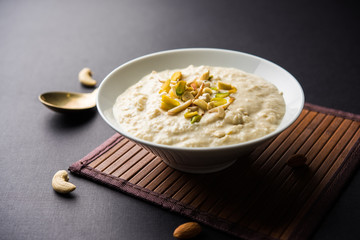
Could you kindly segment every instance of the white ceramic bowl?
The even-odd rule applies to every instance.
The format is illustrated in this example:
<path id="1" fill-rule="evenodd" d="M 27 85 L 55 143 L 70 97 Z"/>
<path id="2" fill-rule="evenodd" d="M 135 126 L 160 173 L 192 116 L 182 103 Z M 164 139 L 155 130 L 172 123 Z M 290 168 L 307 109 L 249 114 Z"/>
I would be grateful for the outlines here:
<path id="1" fill-rule="evenodd" d="M 240 52 L 219 49 L 199 48 L 181 49 L 165 51 L 147 55 L 128 62 L 113 70 L 102 82 L 99 88 L 97 99 L 97 107 L 100 114 L 107 123 L 115 130 L 126 137 L 136 142 L 148 150 L 162 158 L 165 163 L 174 168 L 182 171 L 194 173 L 205 173 L 219 171 L 233 164 L 239 156 L 246 154 L 253 150 L 258 145 L 276 136 L 292 124 L 297 119 L 303 108 L 304 102 L 304 94 L 300 85 L 294 77 L 284 69 L 269 61 L 256 56 Z M 225 67 L 234 67 L 257 75 L 274 84 L 283 94 L 286 106 L 286 111 L 282 121 L 275 131 L 263 137 L 246 142 L 237 144 L 217 147 L 206 147 L 196 148 L 176 147 L 158 144 L 146 141 L 132 136 L 123 130 L 120 124 L 115 121 L 112 111 L 113 106 L 117 97 L 130 86 L 134 84 L 152 71 L 161 71 L 169 69 L 184 68 L 191 64 L 196 66 L 201 65 L 205 65 Z"/>

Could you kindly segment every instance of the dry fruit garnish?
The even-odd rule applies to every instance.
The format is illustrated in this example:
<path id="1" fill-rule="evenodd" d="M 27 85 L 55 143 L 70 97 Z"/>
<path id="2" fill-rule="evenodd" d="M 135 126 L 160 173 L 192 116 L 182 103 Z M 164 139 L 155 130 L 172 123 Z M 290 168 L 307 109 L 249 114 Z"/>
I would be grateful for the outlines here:
<path id="1" fill-rule="evenodd" d="M 166 111 L 176 107 L 180 105 L 180 104 L 177 100 L 173 99 L 166 95 L 162 95 L 161 109 L 165 110 Z"/>
<path id="2" fill-rule="evenodd" d="M 193 99 L 194 99 L 194 95 L 192 94 L 190 93 L 192 92 L 186 91 L 182 94 L 181 98 L 183 101 L 187 101 Z"/>
<path id="3" fill-rule="evenodd" d="M 192 100 L 188 100 L 188 101 L 176 107 L 171 109 L 167 112 L 169 116 L 170 115 L 174 115 L 184 110 L 192 104 Z"/>
<path id="4" fill-rule="evenodd" d="M 196 115 L 192 117 L 191 120 L 191 124 L 196 123 L 194 122 L 199 122 L 201 119 L 202 118 L 201 115 Z"/>
<path id="5" fill-rule="evenodd" d="M 168 93 L 169 92 L 171 88 L 170 85 L 171 79 L 169 79 L 165 81 L 162 86 L 159 92 L 160 93 L 164 92 Z"/>
<path id="6" fill-rule="evenodd" d="M 203 115 L 207 113 L 217 113 L 221 119 L 225 116 L 225 110 L 235 99 L 230 95 L 238 90 L 232 85 L 222 81 L 211 81 L 214 75 L 210 75 L 209 69 L 198 77 L 190 81 L 182 80 L 182 74 L 180 71 L 173 73 L 171 77 L 163 83 L 159 91 L 162 95 L 160 108 L 167 111 L 168 115 L 175 115 L 185 110 L 184 117 L 190 119 L 190 123 L 193 124 L 200 121 Z"/>
<path id="7" fill-rule="evenodd" d="M 232 85 L 221 81 L 218 81 L 218 89 L 224 90 L 228 90 L 232 89 Z"/>
<path id="8" fill-rule="evenodd" d="M 224 98 L 229 96 L 230 94 L 230 92 L 222 92 L 224 93 L 219 93 L 215 94 L 215 98 Z"/>
<path id="9" fill-rule="evenodd" d="M 198 112 L 196 111 L 192 112 L 186 112 L 184 115 L 185 118 L 191 118 L 196 115 L 198 115 Z"/>
<path id="10" fill-rule="evenodd" d="M 171 81 L 177 82 L 175 81 L 181 80 L 182 76 L 182 73 L 180 72 L 175 72 L 171 77 Z"/>
<path id="11" fill-rule="evenodd" d="M 214 102 L 214 105 L 215 107 L 223 105 L 227 103 L 227 100 L 225 98 L 219 97 L 214 97 L 216 98 L 212 98 L 210 101 L 210 102 Z"/>
<path id="12" fill-rule="evenodd" d="M 209 87 L 205 87 L 203 90 L 204 93 L 207 93 L 212 94 L 213 92 Z"/>
<path id="13" fill-rule="evenodd" d="M 209 78 L 209 70 L 208 70 L 200 76 L 200 80 L 208 80 Z"/>
<path id="14" fill-rule="evenodd" d="M 185 92 L 186 88 L 186 81 L 179 81 L 176 85 L 175 89 L 177 97 L 178 96 L 180 96 Z"/>
<path id="15" fill-rule="evenodd" d="M 233 93 L 237 92 L 237 91 L 236 87 L 232 86 L 232 87 L 229 91 L 229 93 Z"/>
<path id="16" fill-rule="evenodd" d="M 201 99 L 197 99 L 193 101 L 193 104 L 197 105 L 197 106 L 206 111 L 208 109 L 208 105 L 207 102 Z"/>

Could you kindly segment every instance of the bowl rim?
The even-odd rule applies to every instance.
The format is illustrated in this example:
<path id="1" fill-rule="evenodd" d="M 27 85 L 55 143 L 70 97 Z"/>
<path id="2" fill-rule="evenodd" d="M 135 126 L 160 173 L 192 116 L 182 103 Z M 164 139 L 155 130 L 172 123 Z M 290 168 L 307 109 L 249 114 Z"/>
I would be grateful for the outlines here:
<path id="1" fill-rule="evenodd" d="M 296 120 L 300 115 L 303 109 L 305 102 L 305 97 L 303 89 L 300 84 L 294 76 L 286 70 L 273 62 L 258 56 L 251 54 L 234 50 L 223 49 L 219 48 L 180 48 L 176 49 L 165 50 L 144 55 L 133 59 L 124 63 L 113 70 L 106 76 L 100 84 L 98 88 L 98 93 L 96 96 L 96 107 L 99 113 L 103 119 L 109 126 L 122 135 L 127 138 L 146 146 L 148 145 L 152 147 L 170 150 L 174 150 L 186 152 L 197 151 L 195 152 L 207 151 L 234 150 L 240 147 L 249 147 L 261 142 L 271 139 L 285 130 L 296 121 Z M 218 146 L 208 147 L 181 147 L 169 145 L 160 144 L 144 140 L 133 136 L 124 131 L 121 131 L 108 120 L 104 113 L 104 110 L 101 109 L 99 102 L 99 96 L 103 86 L 111 76 L 121 69 L 127 66 L 143 60 L 149 58 L 156 56 L 172 53 L 183 52 L 191 52 L 194 51 L 201 51 L 205 52 L 207 51 L 223 53 L 227 53 L 238 54 L 243 55 L 247 57 L 253 58 L 271 65 L 277 68 L 279 68 L 293 78 L 294 82 L 300 90 L 300 103 L 299 110 L 288 123 L 284 126 L 280 128 L 279 127 L 274 131 L 264 136 L 244 142 L 234 144 Z"/>

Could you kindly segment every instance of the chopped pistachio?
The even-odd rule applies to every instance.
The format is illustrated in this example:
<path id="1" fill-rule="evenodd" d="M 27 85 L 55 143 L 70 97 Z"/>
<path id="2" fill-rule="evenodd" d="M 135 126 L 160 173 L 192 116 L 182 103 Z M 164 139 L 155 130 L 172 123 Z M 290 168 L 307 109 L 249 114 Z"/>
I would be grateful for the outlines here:
<path id="1" fill-rule="evenodd" d="M 209 78 L 209 70 L 206 71 L 206 72 L 201 75 L 199 79 L 202 80 L 208 80 Z"/>
<path id="2" fill-rule="evenodd" d="M 223 98 L 212 98 L 211 101 L 212 102 L 214 103 L 215 107 L 223 105 L 227 103 L 227 100 Z"/>
<path id="3" fill-rule="evenodd" d="M 168 93 L 169 92 L 171 88 L 170 85 L 171 79 L 166 80 L 164 83 L 163 83 L 161 88 L 159 92 L 160 93 L 164 92 Z"/>
<path id="4" fill-rule="evenodd" d="M 186 88 L 186 81 L 180 80 L 182 81 L 179 81 L 175 87 L 176 91 L 176 95 L 180 96 L 185 92 Z"/>
<path id="5" fill-rule="evenodd" d="M 230 92 L 226 92 L 222 93 L 217 93 L 215 96 L 215 98 L 224 98 L 229 96 L 230 94 Z"/>
<path id="6" fill-rule="evenodd" d="M 229 93 L 233 93 L 237 92 L 237 88 L 233 86 L 232 87 L 229 91 Z"/>
<path id="7" fill-rule="evenodd" d="M 161 102 L 160 108 L 166 111 L 170 110 L 172 107 L 173 109 L 173 107 L 163 102 Z"/>
<path id="8" fill-rule="evenodd" d="M 174 99 L 173 99 L 166 95 L 162 95 L 162 100 L 161 105 L 160 107 L 164 110 L 169 110 L 176 107 L 180 105 L 180 103 Z"/>
<path id="9" fill-rule="evenodd" d="M 218 108 L 223 108 L 225 111 L 231 103 L 234 102 L 235 98 L 231 97 L 229 97 L 229 102 L 223 105 L 217 106 L 219 107 L 212 108 L 207 111 L 210 113 L 217 112 L 218 110 Z M 209 105 L 213 102 L 211 102 L 207 105 Z"/>
<path id="10" fill-rule="evenodd" d="M 185 118 L 191 118 L 196 115 L 198 115 L 198 112 L 196 111 L 194 112 L 186 112 L 184 115 Z"/>
<path id="11" fill-rule="evenodd" d="M 230 90 L 232 89 L 232 85 L 221 81 L 218 81 L 218 88 L 222 90 Z"/>
<path id="12" fill-rule="evenodd" d="M 199 122 L 201 120 L 201 116 L 200 115 L 196 115 L 192 117 L 191 120 L 191 124 L 196 123 L 194 122 Z"/>
<path id="13" fill-rule="evenodd" d="M 176 89 L 175 86 L 172 86 L 170 91 L 169 92 L 169 96 L 172 98 L 179 98 L 176 93 Z"/>
<path id="14" fill-rule="evenodd" d="M 175 72 L 171 77 L 171 81 L 176 81 L 181 80 L 182 76 L 181 72 Z"/>
<path id="15" fill-rule="evenodd" d="M 218 91 L 220 90 L 216 87 L 211 87 L 211 90 Z"/>

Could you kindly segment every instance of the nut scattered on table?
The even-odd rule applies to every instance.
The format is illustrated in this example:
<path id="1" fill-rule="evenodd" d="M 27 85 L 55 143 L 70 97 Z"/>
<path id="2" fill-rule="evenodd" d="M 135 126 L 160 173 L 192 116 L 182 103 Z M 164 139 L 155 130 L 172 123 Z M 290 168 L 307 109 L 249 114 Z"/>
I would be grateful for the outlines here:
<path id="1" fill-rule="evenodd" d="M 75 190 L 76 188 L 77 187 L 73 184 L 69 182 L 68 183 L 69 179 L 68 174 L 66 170 L 60 170 L 54 174 L 52 181 L 52 186 L 55 191 L 59 193 L 63 193 L 64 194 L 69 193 Z"/>
<path id="2" fill-rule="evenodd" d="M 97 83 L 95 79 L 92 78 L 92 71 L 88 68 L 84 68 L 79 72 L 78 76 L 80 83 L 84 85 L 85 86 L 90 87 L 94 87 L 96 84 Z"/>
<path id="3" fill-rule="evenodd" d="M 198 223 L 194 222 L 187 222 L 177 227 L 174 231 L 173 235 L 175 238 L 182 239 L 189 239 L 197 236 L 202 230 L 201 226 Z"/>
<path id="4" fill-rule="evenodd" d="M 295 168 L 303 167 L 306 166 L 306 162 L 307 158 L 302 154 L 295 154 L 293 155 L 288 159 L 287 164 L 289 166 Z"/>

